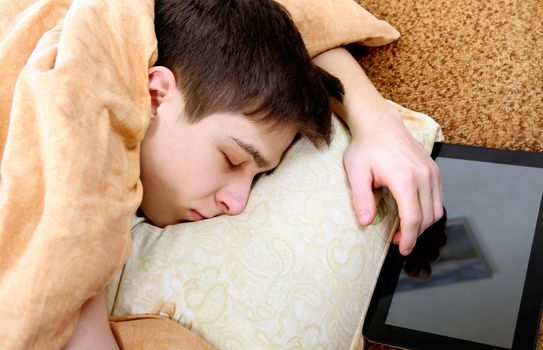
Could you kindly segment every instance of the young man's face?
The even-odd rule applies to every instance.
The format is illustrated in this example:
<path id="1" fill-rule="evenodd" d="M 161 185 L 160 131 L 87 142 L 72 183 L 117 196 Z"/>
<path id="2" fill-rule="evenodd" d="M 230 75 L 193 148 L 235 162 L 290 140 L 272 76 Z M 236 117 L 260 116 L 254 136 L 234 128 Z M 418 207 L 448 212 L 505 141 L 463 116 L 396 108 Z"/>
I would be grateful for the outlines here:
<path id="1" fill-rule="evenodd" d="M 141 179 L 144 190 L 143 200 L 140 207 L 145 215 L 156 225 L 161 226 L 178 223 L 182 221 L 195 221 L 223 214 L 235 215 L 241 213 L 245 208 L 253 179 L 258 173 L 271 170 L 278 165 L 284 152 L 292 142 L 296 133 L 295 128 L 271 129 L 265 125 L 254 123 L 241 114 L 214 114 L 190 125 L 183 116 L 183 100 L 170 72 L 160 67 L 153 67 L 150 71 L 150 90 L 153 100 L 151 121 L 141 146 Z"/>

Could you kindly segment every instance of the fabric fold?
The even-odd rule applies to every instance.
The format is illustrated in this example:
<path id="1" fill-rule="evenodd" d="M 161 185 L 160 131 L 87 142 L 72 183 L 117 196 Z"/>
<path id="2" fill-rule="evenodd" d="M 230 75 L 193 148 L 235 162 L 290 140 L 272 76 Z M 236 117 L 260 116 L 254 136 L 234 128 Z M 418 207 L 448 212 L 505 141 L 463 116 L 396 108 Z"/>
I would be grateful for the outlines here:
<path id="1" fill-rule="evenodd" d="M 0 299 L 9 301 L 0 305 L 0 347 L 9 349 L 26 348 L 61 348 L 73 331 L 82 304 L 101 290 L 131 253 L 131 242 L 129 234 L 130 218 L 141 200 L 142 188 L 139 179 L 139 143 L 143 137 L 148 121 L 147 67 L 156 59 L 156 42 L 153 25 L 153 1 L 62 1 L 39 1 L 28 7 L 19 15 L 18 24 L 5 36 L 0 48 L 0 59 L 21 71 L 2 70 L 0 80 L 12 89 L 12 101 L 8 92 L 3 93 L 0 115 L 3 127 L 8 124 L 2 160 L 2 196 L 0 207 Z"/>

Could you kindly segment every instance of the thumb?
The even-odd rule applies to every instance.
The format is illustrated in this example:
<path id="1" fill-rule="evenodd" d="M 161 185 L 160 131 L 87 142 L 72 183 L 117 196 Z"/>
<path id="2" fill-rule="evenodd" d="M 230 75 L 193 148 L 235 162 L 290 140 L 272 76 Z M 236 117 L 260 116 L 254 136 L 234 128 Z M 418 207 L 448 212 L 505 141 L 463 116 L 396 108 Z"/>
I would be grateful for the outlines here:
<path id="1" fill-rule="evenodd" d="M 373 177 L 371 172 L 369 169 L 364 171 L 352 172 L 348 175 L 352 191 L 352 198 L 355 211 L 357 218 L 361 225 L 369 225 L 374 219 L 376 215 L 376 209 L 373 191 Z"/>

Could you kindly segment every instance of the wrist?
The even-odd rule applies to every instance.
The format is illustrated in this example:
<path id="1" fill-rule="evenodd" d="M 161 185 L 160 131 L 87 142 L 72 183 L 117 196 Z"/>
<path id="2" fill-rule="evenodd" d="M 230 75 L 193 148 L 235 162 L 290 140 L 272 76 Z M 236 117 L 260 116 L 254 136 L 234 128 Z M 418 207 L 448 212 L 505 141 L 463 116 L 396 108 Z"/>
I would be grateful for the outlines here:
<path id="1" fill-rule="evenodd" d="M 345 115 L 346 115 L 345 120 L 348 125 L 354 139 L 354 137 L 362 136 L 388 130 L 387 124 L 388 126 L 403 124 L 402 118 L 400 112 L 385 101 L 385 104 L 378 107 L 374 106 L 363 106 L 360 108 L 346 108 Z"/>

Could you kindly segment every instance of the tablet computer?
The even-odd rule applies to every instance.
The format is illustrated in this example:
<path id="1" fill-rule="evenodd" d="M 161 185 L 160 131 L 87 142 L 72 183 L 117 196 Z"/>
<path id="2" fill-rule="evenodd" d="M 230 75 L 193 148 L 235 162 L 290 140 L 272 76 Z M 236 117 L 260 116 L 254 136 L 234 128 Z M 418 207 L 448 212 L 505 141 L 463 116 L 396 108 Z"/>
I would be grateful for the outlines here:
<path id="1" fill-rule="evenodd" d="M 391 245 L 383 266 L 365 319 L 363 334 L 369 341 L 409 349 L 534 349 L 537 340 L 543 297 L 543 154 L 490 149 L 448 144 L 436 144 L 433 154 L 442 174 L 445 195 L 444 204 L 447 218 L 439 221 L 421 235 L 413 252 L 407 257 L 400 256 L 397 246 Z"/>

